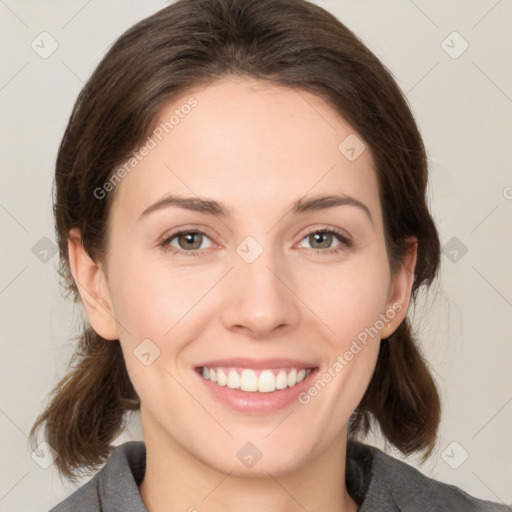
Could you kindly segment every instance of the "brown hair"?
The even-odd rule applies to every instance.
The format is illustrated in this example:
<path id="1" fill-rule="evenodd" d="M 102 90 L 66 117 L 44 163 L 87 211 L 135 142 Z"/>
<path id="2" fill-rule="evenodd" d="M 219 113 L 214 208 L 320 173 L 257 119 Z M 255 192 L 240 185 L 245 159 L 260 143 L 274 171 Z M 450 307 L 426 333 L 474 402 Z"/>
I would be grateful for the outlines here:
<path id="1" fill-rule="evenodd" d="M 131 155 L 151 131 L 161 108 L 178 94 L 226 76 L 248 77 L 311 92 L 324 99 L 347 120 L 370 147 L 377 171 L 387 250 L 392 273 L 399 269 L 408 246 L 406 236 L 413 235 L 418 238 L 417 259 L 411 300 L 422 285 L 430 286 L 436 276 L 440 260 L 439 236 L 426 204 L 427 160 L 422 139 L 405 97 L 384 65 L 350 30 L 326 10 L 304 0 L 179 0 L 129 28 L 110 48 L 78 96 L 59 149 L 56 163 L 54 211 L 60 258 L 59 272 L 67 290 L 79 302 L 79 292 L 70 272 L 67 243 L 70 228 L 78 227 L 86 250 L 93 260 L 103 261 L 107 245 L 107 223 L 114 192 L 102 200 L 95 193 Z M 73 481 L 81 468 L 95 469 L 110 456 L 115 438 L 125 428 L 126 412 L 138 409 L 141 403 L 128 377 L 119 341 L 104 340 L 86 324 L 66 374 L 53 391 L 50 401 L 31 429 L 30 440 L 43 424 L 46 441 L 58 452 L 55 464 L 61 473 Z M 424 461 L 435 445 L 440 417 L 440 400 L 436 386 L 406 318 L 390 337 L 382 341 L 376 369 L 364 397 L 350 420 L 350 436 L 366 435 L 375 420 L 386 438 L 405 454 L 424 450 Z"/>

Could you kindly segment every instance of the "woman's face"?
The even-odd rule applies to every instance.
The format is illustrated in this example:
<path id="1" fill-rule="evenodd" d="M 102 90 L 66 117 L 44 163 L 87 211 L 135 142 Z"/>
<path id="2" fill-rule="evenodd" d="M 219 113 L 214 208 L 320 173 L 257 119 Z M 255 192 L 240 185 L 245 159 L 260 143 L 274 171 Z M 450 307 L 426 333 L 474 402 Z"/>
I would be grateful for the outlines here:
<path id="1" fill-rule="evenodd" d="M 410 283 L 403 273 L 391 278 L 386 250 L 377 180 L 370 152 L 350 127 L 333 109 L 313 94 L 250 80 L 225 79 L 176 99 L 160 112 L 157 130 L 140 154 L 138 164 L 122 178 L 111 212 L 108 254 L 104 270 L 112 312 L 131 380 L 140 399 L 145 441 L 159 444 L 163 458 L 168 450 L 180 449 L 212 468 L 242 474 L 280 474 L 295 469 L 345 442 L 347 421 L 365 393 L 376 363 L 380 340 L 394 331 L 407 310 Z M 169 197 L 190 198 L 180 206 Z M 315 202 L 321 195 L 339 198 Z"/>

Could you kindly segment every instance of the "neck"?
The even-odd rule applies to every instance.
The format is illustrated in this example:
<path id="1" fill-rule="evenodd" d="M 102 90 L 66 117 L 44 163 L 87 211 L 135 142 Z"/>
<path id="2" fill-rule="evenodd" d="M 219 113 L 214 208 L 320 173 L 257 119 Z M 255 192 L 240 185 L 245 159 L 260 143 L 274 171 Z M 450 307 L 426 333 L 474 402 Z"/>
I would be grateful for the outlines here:
<path id="1" fill-rule="evenodd" d="M 316 457 L 303 464 L 294 471 L 276 476 L 267 471 L 262 472 L 257 476 L 249 478 L 221 472 L 199 460 L 167 437 L 163 448 L 161 438 L 145 435 L 146 453 L 146 472 L 139 490 L 148 512 L 166 512 L 171 509 L 192 512 L 213 512 L 231 510 L 278 512 L 356 512 L 359 508 L 347 491 L 345 484 L 346 435 L 336 441 Z"/>

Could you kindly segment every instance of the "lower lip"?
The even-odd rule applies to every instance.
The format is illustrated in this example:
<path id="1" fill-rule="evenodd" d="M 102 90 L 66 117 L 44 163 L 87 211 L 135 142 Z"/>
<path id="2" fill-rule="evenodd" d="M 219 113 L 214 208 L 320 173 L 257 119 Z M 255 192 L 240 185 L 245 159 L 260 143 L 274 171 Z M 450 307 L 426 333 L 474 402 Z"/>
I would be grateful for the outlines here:
<path id="1" fill-rule="evenodd" d="M 196 371 L 194 372 L 203 383 L 216 400 L 228 406 L 232 409 L 243 413 L 264 414 L 272 413 L 282 409 L 297 401 L 299 394 L 303 392 L 309 387 L 313 377 L 317 374 L 318 368 L 314 368 L 304 380 L 292 387 L 288 387 L 283 389 L 265 393 L 259 392 L 246 392 L 221 386 L 206 379 Z"/>

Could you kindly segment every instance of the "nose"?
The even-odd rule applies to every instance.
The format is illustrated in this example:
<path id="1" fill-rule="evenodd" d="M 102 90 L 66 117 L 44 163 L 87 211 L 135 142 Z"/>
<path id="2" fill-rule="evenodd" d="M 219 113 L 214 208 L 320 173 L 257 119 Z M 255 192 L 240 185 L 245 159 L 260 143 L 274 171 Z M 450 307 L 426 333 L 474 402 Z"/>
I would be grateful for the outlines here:
<path id="1" fill-rule="evenodd" d="M 236 256 L 234 267 L 226 284 L 228 288 L 225 296 L 229 298 L 223 310 L 223 322 L 226 329 L 239 331 L 254 339 L 267 339 L 274 335 L 283 335 L 286 331 L 295 329 L 299 321 L 300 314 L 299 307 L 300 301 L 293 291 L 293 277 L 288 263 L 275 257 L 270 250 L 265 250 L 251 264 L 240 257 Z"/>

